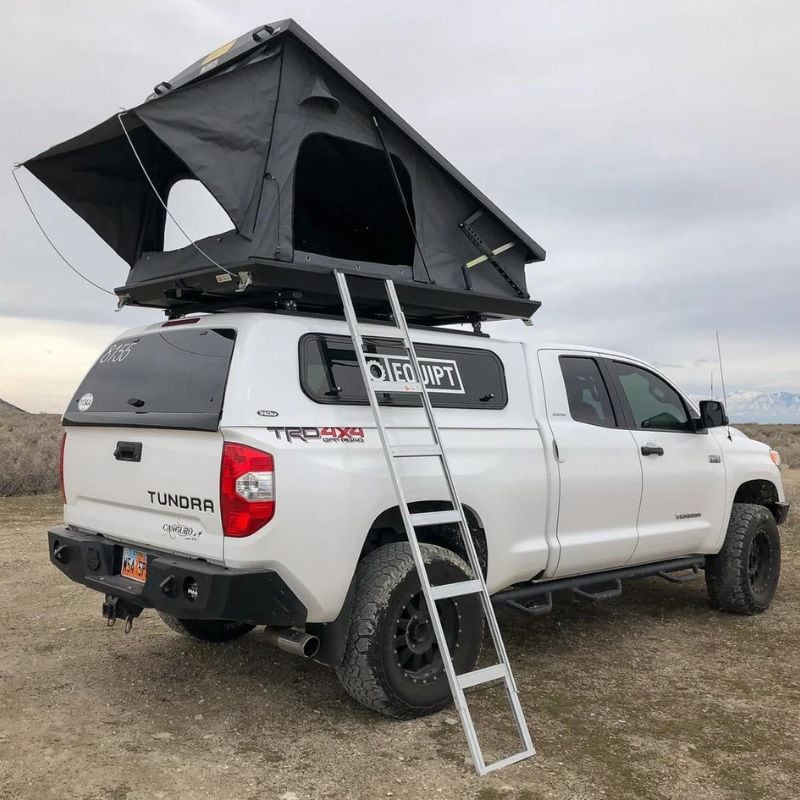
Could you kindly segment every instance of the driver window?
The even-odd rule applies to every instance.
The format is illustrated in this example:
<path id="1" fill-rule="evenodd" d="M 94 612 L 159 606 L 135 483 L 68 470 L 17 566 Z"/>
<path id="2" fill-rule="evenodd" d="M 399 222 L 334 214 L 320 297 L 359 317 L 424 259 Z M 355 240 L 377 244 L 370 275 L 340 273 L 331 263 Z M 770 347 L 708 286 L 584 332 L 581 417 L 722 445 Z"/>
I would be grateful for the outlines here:
<path id="1" fill-rule="evenodd" d="M 649 371 L 630 364 L 614 361 L 610 366 L 618 379 L 629 405 L 637 428 L 647 430 L 663 430 L 686 431 L 691 430 L 690 418 L 679 394 L 666 382 Z"/>

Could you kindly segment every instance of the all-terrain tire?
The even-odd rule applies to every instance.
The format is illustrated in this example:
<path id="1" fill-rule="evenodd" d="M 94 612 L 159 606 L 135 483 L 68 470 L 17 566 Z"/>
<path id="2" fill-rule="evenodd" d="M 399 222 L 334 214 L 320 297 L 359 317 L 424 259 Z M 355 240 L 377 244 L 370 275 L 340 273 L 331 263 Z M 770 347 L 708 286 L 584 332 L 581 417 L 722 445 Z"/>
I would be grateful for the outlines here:
<path id="1" fill-rule="evenodd" d="M 707 557 L 705 570 L 706 582 L 712 605 L 717 609 L 739 614 L 752 615 L 764 612 L 771 604 L 779 580 L 781 557 L 781 544 L 777 525 L 773 516 L 767 508 L 759 505 L 736 503 L 733 507 L 726 537 L 721 551 L 716 555 Z"/>
<path id="2" fill-rule="evenodd" d="M 248 623 L 222 620 L 203 620 L 181 619 L 162 611 L 157 612 L 165 624 L 174 631 L 187 637 L 209 642 L 223 642 L 238 638 L 250 632 L 255 626 Z"/>
<path id="3" fill-rule="evenodd" d="M 359 565 L 356 577 L 356 590 L 344 659 L 335 669 L 341 684 L 352 697 L 365 706 L 389 717 L 410 718 L 432 714 L 448 706 L 452 699 L 438 648 L 429 621 L 426 627 L 427 613 L 409 543 L 392 543 L 379 548 L 368 555 Z M 457 673 L 469 672 L 474 668 L 481 650 L 483 631 L 483 614 L 479 596 L 472 594 L 440 601 L 437 605 Z M 469 567 L 458 555 L 440 546 L 421 544 L 421 548 L 431 584 L 437 585 L 467 580 L 472 576 Z"/>

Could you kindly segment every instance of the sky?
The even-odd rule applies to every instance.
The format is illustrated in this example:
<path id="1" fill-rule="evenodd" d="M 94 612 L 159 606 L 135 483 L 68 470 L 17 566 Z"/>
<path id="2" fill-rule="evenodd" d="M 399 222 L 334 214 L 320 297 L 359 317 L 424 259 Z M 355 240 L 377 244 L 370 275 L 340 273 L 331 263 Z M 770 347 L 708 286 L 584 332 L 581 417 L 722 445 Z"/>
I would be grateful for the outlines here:
<path id="1" fill-rule="evenodd" d="M 547 250 L 547 261 L 528 266 L 528 288 L 543 304 L 530 330 L 518 322 L 491 323 L 485 329 L 497 337 L 594 345 L 629 352 L 652 362 L 693 395 L 706 393 L 716 364 L 715 329 L 721 336 L 728 389 L 800 391 L 800 107 L 796 86 L 800 65 L 800 12 L 794 1 L 690 0 L 656 4 L 620 0 L 465 2 L 277 2 L 168 0 L 125 2 L 5 2 L 0 92 L 5 124 L 0 129 L 0 159 L 7 168 L 0 181 L 0 397 L 31 411 L 60 412 L 96 356 L 121 330 L 161 319 L 159 312 L 115 308 L 115 299 L 80 281 L 53 253 L 35 226 L 11 178 L 11 166 L 144 99 L 153 87 L 228 40 L 260 24 L 292 16 L 372 88 Z M 77 267 L 106 289 L 123 285 L 128 267 L 86 225 L 22 169 L 17 174 L 50 236 Z"/>

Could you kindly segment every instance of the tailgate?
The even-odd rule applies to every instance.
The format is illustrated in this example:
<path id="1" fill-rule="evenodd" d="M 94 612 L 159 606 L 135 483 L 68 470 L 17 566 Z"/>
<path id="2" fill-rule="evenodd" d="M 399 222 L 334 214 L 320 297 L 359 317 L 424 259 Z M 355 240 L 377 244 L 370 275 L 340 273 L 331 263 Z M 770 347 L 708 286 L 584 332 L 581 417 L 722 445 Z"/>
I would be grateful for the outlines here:
<path id="1" fill-rule="evenodd" d="M 64 459 L 65 489 L 65 523 L 143 547 L 222 562 L 223 558 L 223 537 L 219 512 L 219 474 L 223 440 L 218 432 L 96 427 L 68 428 Z"/>
<path id="2" fill-rule="evenodd" d="M 223 562 L 223 537 L 219 507 L 220 467 L 223 444 L 219 426 L 228 374 L 236 337 L 234 330 L 206 328 L 189 319 L 176 329 L 166 323 L 155 330 L 124 336 L 113 344 L 100 356 L 71 400 L 63 418 L 67 433 L 64 455 L 65 519 L 68 524 L 142 546 Z"/>

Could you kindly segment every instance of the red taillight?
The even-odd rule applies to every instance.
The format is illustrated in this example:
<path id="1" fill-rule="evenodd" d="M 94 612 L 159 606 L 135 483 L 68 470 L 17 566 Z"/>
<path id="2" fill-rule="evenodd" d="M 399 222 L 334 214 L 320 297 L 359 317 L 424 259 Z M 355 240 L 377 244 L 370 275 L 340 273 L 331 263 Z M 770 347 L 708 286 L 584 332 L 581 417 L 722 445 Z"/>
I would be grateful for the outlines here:
<path id="1" fill-rule="evenodd" d="M 226 442 L 223 447 L 220 481 L 220 505 L 224 536 L 243 537 L 253 534 L 273 518 L 275 511 L 274 476 L 274 461 L 271 455 L 248 446 Z"/>
<path id="2" fill-rule="evenodd" d="M 64 476 L 64 460 L 66 440 L 67 433 L 63 431 L 60 443 L 59 464 L 59 473 L 60 489 L 63 502 L 66 503 Z"/>

